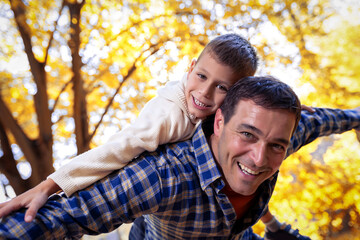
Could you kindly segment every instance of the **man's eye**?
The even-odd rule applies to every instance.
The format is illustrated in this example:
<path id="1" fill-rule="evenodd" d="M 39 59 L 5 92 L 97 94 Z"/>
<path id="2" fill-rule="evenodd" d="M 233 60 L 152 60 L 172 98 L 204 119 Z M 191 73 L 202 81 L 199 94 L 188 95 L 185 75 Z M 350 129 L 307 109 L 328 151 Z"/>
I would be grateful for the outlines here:
<path id="1" fill-rule="evenodd" d="M 253 134 L 252 134 L 248 132 L 241 132 L 241 135 L 248 139 L 252 139 L 254 137 Z"/>
<path id="2" fill-rule="evenodd" d="M 282 145 L 278 144 L 272 144 L 272 148 L 277 152 L 281 152 L 285 151 L 285 149 Z"/>
<path id="3" fill-rule="evenodd" d="M 227 92 L 228 91 L 227 87 L 224 86 L 219 84 L 220 85 L 216 85 L 218 86 L 216 87 L 222 91 Z"/>

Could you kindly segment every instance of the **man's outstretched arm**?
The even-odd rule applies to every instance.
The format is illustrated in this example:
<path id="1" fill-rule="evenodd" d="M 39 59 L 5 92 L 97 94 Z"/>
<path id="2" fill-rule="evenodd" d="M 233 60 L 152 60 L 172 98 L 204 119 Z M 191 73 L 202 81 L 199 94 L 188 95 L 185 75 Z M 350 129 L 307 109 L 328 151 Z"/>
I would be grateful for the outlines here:
<path id="1" fill-rule="evenodd" d="M 39 211 L 34 221 L 28 223 L 24 221 L 25 208 L 21 211 L 16 212 L 1 220 L 0 225 L 0 239 L 63 239 L 67 237 L 74 239 L 80 238 L 83 234 L 98 234 L 112 231 L 121 225 L 122 223 L 131 222 L 136 218 L 144 214 L 148 214 L 157 210 L 157 204 L 160 200 L 160 187 L 158 175 L 154 171 L 152 166 L 145 160 L 139 160 L 136 164 L 132 164 L 125 168 L 117 171 L 86 189 L 75 193 L 72 197 L 68 198 L 63 194 L 57 195 L 53 195 Z"/>
<path id="2" fill-rule="evenodd" d="M 353 129 L 360 130 L 360 108 L 347 110 L 337 109 L 318 108 L 314 108 L 315 112 L 302 111 L 300 121 L 298 126 L 291 140 L 290 146 L 288 148 L 286 157 L 300 149 L 303 146 L 313 141 L 317 138 L 323 136 L 327 136 L 336 133 L 342 133 Z"/>

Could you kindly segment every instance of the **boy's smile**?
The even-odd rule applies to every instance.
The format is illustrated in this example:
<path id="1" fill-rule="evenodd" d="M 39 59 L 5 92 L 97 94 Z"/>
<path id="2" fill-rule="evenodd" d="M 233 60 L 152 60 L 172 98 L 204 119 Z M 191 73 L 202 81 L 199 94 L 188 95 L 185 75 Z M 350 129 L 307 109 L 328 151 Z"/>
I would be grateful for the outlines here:
<path id="1" fill-rule="evenodd" d="M 197 62 L 195 60 L 192 62 L 188 73 L 187 82 L 185 89 L 186 102 L 189 112 L 197 118 L 202 119 L 214 113 L 221 105 L 229 88 L 239 79 L 238 75 L 233 73 L 233 70 L 228 66 L 223 65 L 217 62 L 209 53 L 205 53 Z"/>

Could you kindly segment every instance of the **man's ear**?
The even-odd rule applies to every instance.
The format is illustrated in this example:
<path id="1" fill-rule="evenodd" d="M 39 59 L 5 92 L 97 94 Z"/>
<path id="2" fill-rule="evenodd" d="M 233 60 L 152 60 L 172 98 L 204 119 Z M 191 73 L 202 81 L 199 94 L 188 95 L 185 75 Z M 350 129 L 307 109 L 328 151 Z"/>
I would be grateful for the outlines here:
<path id="1" fill-rule="evenodd" d="M 224 117 L 220 108 L 218 108 L 215 115 L 214 122 L 214 133 L 216 136 L 220 136 L 224 126 Z"/>

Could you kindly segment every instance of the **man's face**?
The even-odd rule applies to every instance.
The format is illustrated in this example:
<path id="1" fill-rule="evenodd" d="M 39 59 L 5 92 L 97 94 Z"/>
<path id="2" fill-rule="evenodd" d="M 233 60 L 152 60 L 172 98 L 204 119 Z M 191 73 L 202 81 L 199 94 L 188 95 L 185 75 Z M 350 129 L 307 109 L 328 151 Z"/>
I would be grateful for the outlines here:
<path id="1" fill-rule="evenodd" d="M 279 168 L 285 156 L 286 150 L 290 140 L 293 129 L 295 125 L 295 115 L 285 110 L 279 109 L 266 109 L 257 105 L 251 100 L 241 100 L 238 104 L 232 117 L 226 126 L 220 109 L 216 112 L 214 127 L 214 133 L 211 138 L 211 146 L 216 160 L 222 171 L 226 181 L 234 192 L 247 196 L 254 194 L 260 184 L 273 175 Z"/>
<path id="2" fill-rule="evenodd" d="M 199 60 L 198 62 L 194 61 L 192 62 L 188 73 L 188 77 L 185 92 L 186 102 L 190 113 L 200 119 L 202 119 L 214 113 L 219 108 L 222 103 L 229 88 L 239 79 L 239 75 L 234 74 L 232 69 L 228 66 L 219 64 L 209 53 L 205 53 Z"/>

